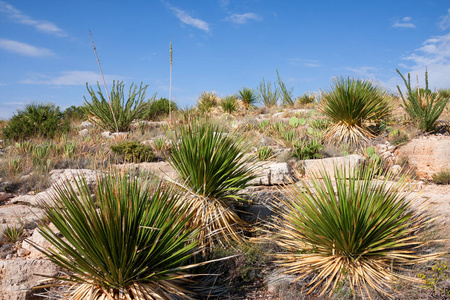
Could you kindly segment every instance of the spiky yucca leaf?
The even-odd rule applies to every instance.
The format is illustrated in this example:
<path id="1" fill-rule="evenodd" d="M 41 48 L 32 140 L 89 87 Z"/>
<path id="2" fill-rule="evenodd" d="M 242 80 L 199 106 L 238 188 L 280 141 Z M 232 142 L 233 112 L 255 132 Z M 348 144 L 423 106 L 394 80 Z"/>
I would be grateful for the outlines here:
<path id="1" fill-rule="evenodd" d="M 282 201 L 277 210 L 278 216 L 271 226 L 277 233 L 274 237 L 275 242 L 287 250 L 277 255 L 279 265 L 286 268 L 286 272 L 298 275 L 297 280 L 307 277 L 311 278 L 308 293 L 317 292 L 331 295 L 339 283 L 348 282 L 354 294 L 358 293 L 363 297 L 370 296 L 370 289 L 390 297 L 389 291 L 392 283 L 399 279 L 419 280 L 403 276 L 399 272 L 403 267 L 435 258 L 440 254 L 423 255 L 419 250 L 424 244 L 424 231 L 429 221 L 422 207 L 413 208 L 407 197 L 408 180 L 403 178 L 397 182 L 393 181 L 393 176 L 388 175 L 383 179 L 371 180 L 377 172 L 370 168 L 357 168 L 350 172 L 344 169 L 335 169 L 335 181 L 325 172 L 320 174 L 323 179 L 313 179 L 309 184 L 304 181 L 302 186 L 291 185 L 286 190 L 288 196 L 287 200 Z"/>
<path id="2" fill-rule="evenodd" d="M 368 121 L 376 121 L 386 117 L 390 114 L 391 108 L 386 92 L 369 81 L 351 78 L 346 79 L 342 78 L 335 78 L 331 91 L 323 93 L 320 106 L 321 111 L 332 120 L 334 124 L 328 129 L 327 138 L 330 138 L 337 143 L 344 142 L 353 145 L 357 145 L 375 136 L 368 126 Z"/>
<path id="3" fill-rule="evenodd" d="M 239 194 L 242 189 L 248 186 L 249 182 L 256 177 L 254 173 L 255 168 L 252 164 L 256 158 L 245 155 L 249 146 L 245 141 L 243 136 L 235 135 L 223 132 L 220 126 L 204 121 L 195 121 L 188 125 L 175 129 L 174 144 L 169 158 L 169 162 L 179 175 L 185 187 L 191 192 L 193 196 L 185 197 L 185 202 L 188 207 L 188 212 L 193 213 L 193 219 L 190 221 L 194 227 L 200 226 L 199 244 L 203 246 L 211 246 L 216 242 L 221 243 L 225 240 L 241 240 L 240 232 L 246 228 L 246 223 L 242 221 L 230 205 L 244 199 Z"/>
<path id="4" fill-rule="evenodd" d="M 416 90 L 412 89 L 410 79 L 410 74 L 407 75 L 408 79 L 407 81 L 397 68 L 397 73 L 401 76 L 405 84 L 407 91 L 406 95 L 403 94 L 399 86 L 397 86 L 400 96 L 403 102 L 403 106 L 411 119 L 411 120 L 417 124 L 419 129 L 427 132 L 432 131 L 435 129 L 436 122 L 440 115 L 441 115 L 449 100 L 446 96 L 439 93 L 432 93 L 428 86 L 428 72 L 425 72 L 425 89 L 417 88 Z"/>
<path id="5" fill-rule="evenodd" d="M 243 89 L 239 91 L 239 98 L 242 102 L 244 105 L 245 109 L 253 108 L 255 107 L 259 97 L 255 91 L 249 88 L 244 87 Z"/>
<path id="6" fill-rule="evenodd" d="M 114 80 L 110 95 L 111 107 L 107 99 L 103 95 L 99 83 L 97 83 L 98 89 L 97 96 L 92 87 L 90 87 L 86 84 L 87 89 L 91 97 L 91 101 L 88 101 L 85 97 L 85 106 L 83 110 L 85 114 L 90 116 L 90 120 L 105 130 L 114 131 L 128 131 L 133 120 L 142 118 L 147 108 L 144 102 L 145 98 L 145 92 L 148 85 L 145 86 L 141 83 L 139 87 L 131 85 L 129 91 L 128 99 L 125 102 L 124 91 L 124 84 L 121 82 L 116 83 Z M 114 120 L 114 116 L 117 122 L 117 128 Z"/>
<path id="7" fill-rule="evenodd" d="M 224 112 L 231 114 L 237 110 L 237 98 L 234 96 L 228 96 L 224 98 L 223 98 L 220 103 L 222 108 Z"/>
<path id="8" fill-rule="evenodd" d="M 209 112 L 212 108 L 217 106 L 220 102 L 218 97 L 217 96 L 214 92 L 209 92 L 203 91 L 200 95 L 198 100 L 197 103 L 197 108 L 202 112 Z"/>
<path id="9" fill-rule="evenodd" d="M 60 232 L 62 237 L 56 233 L 47 225 L 40 228 L 43 235 L 53 246 L 51 250 L 41 249 L 53 262 L 68 271 L 70 275 L 56 278 L 71 287 L 65 296 L 69 299 L 134 299 L 138 300 L 157 299 L 190 299 L 193 293 L 187 286 L 195 286 L 194 282 L 183 270 L 194 266 L 186 264 L 196 248 L 195 235 L 195 228 L 186 226 L 190 218 L 185 208 L 180 208 L 179 199 L 170 189 L 160 184 L 153 188 L 148 178 L 139 178 L 122 174 L 112 173 L 99 179 L 98 186 L 95 190 L 93 198 L 84 178 L 78 183 L 75 190 L 69 183 L 58 187 L 53 200 L 54 204 L 44 203 L 46 216 Z"/>

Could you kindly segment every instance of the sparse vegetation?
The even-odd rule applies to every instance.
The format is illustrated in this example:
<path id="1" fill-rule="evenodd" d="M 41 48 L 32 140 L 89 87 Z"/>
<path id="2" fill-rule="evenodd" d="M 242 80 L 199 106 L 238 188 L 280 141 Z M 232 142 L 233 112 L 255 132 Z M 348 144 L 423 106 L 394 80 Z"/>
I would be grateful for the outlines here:
<path id="1" fill-rule="evenodd" d="M 227 96 L 221 100 L 220 104 L 224 112 L 227 113 L 231 114 L 235 112 L 237 109 L 237 97 L 233 96 Z"/>
<path id="2" fill-rule="evenodd" d="M 380 88 L 369 81 L 351 78 L 346 79 L 342 78 L 335 78 L 331 91 L 323 92 L 321 100 L 321 111 L 334 122 L 328 129 L 327 137 L 337 143 L 346 143 L 354 145 L 359 145 L 375 135 L 368 125 L 368 122 L 378 121 L 390 115 L 391 107 L 387 93 Z"/>
<path id="3" fill-rule="evenodd" d="M 84 178 L 75 190 L 68 184 L 58 187 L 54 200 L 54 205 L 45 204 L 46 217 L 52 222 L 61 234 L 57 233 L 44 223 L 41 227 L 41 234 L 54 246 L 54 250 L 41 249 L 51 261 L 68 271 L 69 276 L 58 277 L 61 283 L 73 287 L 62 295 L 68 299 L 134 299 L 138 300 L 163 299 L 188 299 L 195 294 L 192 288 L 195 284 L 195 278 L 188 278 L 185 270 L 196 266 L 188 263 L 193 257 L 196 247 L 195 237 L 197 228 L 191 226 L 187 227 L 191 217 L 186 213 L 187 207 L 179 207 L 179 197 L 170 188 L 154 182 L 152 178 L 133 176 L 124 173 L 104 175 L 95 190 L 95 202 Z"/>
<path id="4" fill-rule="evenodd" d="M 150 99 L 148 103 L 148 107 L 146 112 L 144 115 L 144 119 L 151 120 L 153 120 L 157 118 L 161 118 L 169 115 L 169 100 L 165 98 L 161 98 L 157 100 L 155 98 L 156 94 L 152 99 Z M 170 101 L 170 109 L 173 113 L 174 112 L 178 109 L 176 105 L 173 101 Z"/>
<path id="5" fill-rule="evenodd" d="M 426 132 L 434 131 L 436 122 L 446 106 L 449 100 L 450 99 L 438 93 L 433 93 L 428 87 L 428 72 L 425 72 L 425 90 L 418 87 L 414 90 L 411 86 L 410 76 L 409 72 L 407 81 L 397 68 L 398 73 L 404 81 L 407 91 L 405 95 L 402 92 L 399 86 L 397 86 L 400 96 L 403 102 L 403 106 L 414 124 L 417 124 L 418 128 Z"/>
<path id="6" fill-rule="evenodd" d="M 432 177 L 433 181 L 437 184 L 448 185 L 450 184 L 450 170 L 444 170 L 432 175 Z"/>
<path id="7" fill-rule="evenodd" d="M 132 141 L 122 141 L 117 144 L 110 147 L 113 152 L 117 154 L 127 162 L 132 162 L 136 163 L 153 161 L 154 157 L 154 154 L 151 147 L 141 144 L 143 143 Z"/>
<path id="8" fill-rule="evenodd" d="M 247 187 L 250 181 L 256 177 L 253 173 L 255 167 L 251 163 L 255 160 L 250 156 L 245 156 L 249 146 L 242 135 L 225 133 L 221 127 L 212 123 L 204 121 L 198 121 L 176 129 L 173 141 L 174 145 L 168 160 L 180 177 L 182 184 L 191 195 L 185 197 L 184 201 L 189 208 L 188 212 L 194 216 L 188 225 L 201 229 L 198 237 L 200 245 L 207 247 L 233 240 L 239 242 L 243 240 L 242 232 L 247 228 L 247 224 L 239 218 L 231 205 L 244 200 L 240 192 L 243 188 Z"/>
<path id="9" fill-rule="evenodd" d="M 392 176 L 388 175 L 383 179 L 372 180 L 377 171 L 372 169 L 357 170 L 335 169 L 335 185 L 329 174 L 324 173 L 320 174 L 323 180 L 313 179 L 310 184 L 303 182 L 302 186 L 292 185 L 287 188 L 288 199 L 282 201 L 278 209 L 278 216 L 272 224 L 275 234 L 272 240 L 287 250 L 276 256 L 278 264 L 285 269 L 285 273 L 297 275 L 297 279 L 308 277 L 309 293 L 318 292 L 322 295 L 332 295 L 340 283 L 348 283 L 354 297 L 370 297 L 370 289 L 391 298 L 390 290 L 391 284 L 400 278 L 418 282 L 416 278 L 404 276 L 396 272 L 404 267 L 435 258 L 440 254 L 425 254 L 419 249 L 428 242 L 424 238 L 429 220 L 420 208 L 413 208 L 403 193 L 407 189 L 408 181 L 404 178 L 397 182 L 391 182 Z"/>
<path id="10" fill-rule="evenodd" d="M 59 108 L 52 104 L 28 104 L 24 109 L 20 110 L 14 115 L 3 129 L 2 133 L 4 138 L 16 141 L 23 141 L 33 137 L 52 138 L 59 134 L 69 131 L 69 124 L 63 120 L 63 115 L 60 111 Z"/>
<path id="11" fill-rule="evenodd" d="M 213 108 L 219 105 L 219 99 L 215 93 L 213 92 L 205 92 L 205 91 L 201 93 L 197 102 L 197 108 L 202 112 L 208 112 Z"/>
<path id="12" fill-rule="evenodd" d="M 253 90 L 249 88 L 244 87 L 243 89 L 239 91 L 239 98 L 242 102 L 243 103 L 246 110 L 257 107 L 256 106 L 257 101 L 258 103 L 259 98 L 256 92 Z"/>
<path id="13" fill-rule="evenodd" d="M 146 110 L 146 106 L 144 102 L 147 85 L 145 86 L 141 83 L 139 87 L 132 84 L 129 90 L 128 99 L 125 101 L 124 90 L 124 86 L 123 82 L 117 82 L 113 81 L 112 89 L 110 94 L 111 106 L 110 105 L 107 97 L 105 98 L 98 83 L 97 84 L 98 90 L 96 94 L 92 87 L 86 86 L 91 98 L 90 102 L 85 98 L 84 112 L 93 123 L 104 129 L 112 132 L 119 131 L 121 132 L 128 131 L 133 120 L 142 118 Z"/>

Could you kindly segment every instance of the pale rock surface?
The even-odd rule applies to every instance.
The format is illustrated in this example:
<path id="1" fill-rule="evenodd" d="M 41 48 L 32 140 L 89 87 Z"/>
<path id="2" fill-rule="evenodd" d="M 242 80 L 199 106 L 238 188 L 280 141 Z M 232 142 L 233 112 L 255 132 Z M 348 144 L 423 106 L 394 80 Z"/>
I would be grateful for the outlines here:
<path id="1" fill-rule="evenodd" d="M 47 260 L 33 259 L 27 259 L 19 258 L 21 259 L 5 260 L 0 260 L 0 280 L 1 278 L 0 287 L 0 300 L 32 300 L 43 299 L 34 295 L 39 291 L 37 290 L 32 290 L 29 288 L 39 285 L 40 280 L 45 278 L 36 274 L 51 276 L 57 276 L 59 269 L 55 264 Z"/>
<path id="2" fill-rule="evenodd" d="M 80 130 L 78 133 L 79 136 L 84 137 L 89 136 L 89 130 L 85 128 L 85 129 Z"/>
<path id="3" fill-rule="evenodd" d="M 288 163 L 268 163 L 270 164 L 263 165 L 260 169 L 258 173 L 258 177 L 250 182 L 248 184 L 257 185 L 277 185 L 286 184 L 290 183 L 294 181 L 294 179 L 292 175 Z"/>
<path id="4" fill-rule="evenodd" d="M 85 129 L 88 128 L 94 127 L 94 124 L 88 121 L 83 121 L 81 124 L 81 128 Z"/>
<path id="5" fill-rule="evenodd" d="M 427 179 L 431 179 L 432 175 L 444 170 L 450 170 L 450 137 L 442 136 L 431 136 L 429 137 L 423 137 L 411 140 L 409 143 L 401 147 L 396 151 L 397 161 L 407 160 L 410 165 L 416 167 L 416 173 L 420 178 Z"/>
<path id="6" fill-rule="evenodd" d="M 33 233 L 29 238 L 24 240 L 22 243 L 22 248 L 27 250 L 29 253 L 30 257 L 35 258 L 45 257 L 46 256 L 35 247 L 47 249 L 51 247 L 51 243 L 44 238 L 39 229 L 35 229 Z"/>
<path id="7" fill-rule="evenodd" d="M 310 178 L 315 177 L 321 177 L 320 173 L 325 171 L 325 172 L 332 177 L 334 176 L 334 168 L 336 167 L 340 168 L 345 167 L 348 172 L 356 167 L 365 160 L 361 155 L 347 155 L 349 156 L 335 157 L 320 159 L 316 159 L 304 160 L 303 164 L 305 171 L 305 175 Z"/>

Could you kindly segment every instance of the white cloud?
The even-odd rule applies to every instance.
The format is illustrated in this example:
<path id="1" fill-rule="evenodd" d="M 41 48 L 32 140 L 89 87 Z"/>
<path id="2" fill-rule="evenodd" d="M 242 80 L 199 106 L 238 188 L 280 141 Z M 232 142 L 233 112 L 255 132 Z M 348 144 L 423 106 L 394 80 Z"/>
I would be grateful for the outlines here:
<path id="1" fill-rule="evenodd" d="M 294 59 L 288 59 L 289 64 L 293 65 L 294 66 L 298 66 L 315 67 L 320 67 L 322 66 L 321 62 L 317 60 L 302 59 L 296 58 L 292 58 Z"/>
<path id="2" fill-rule="evenodd" d="M 67 36 L 64 30 L 60 29 L 58 26 L 53 23 L 46 21 L 35 20 L 16 9 L 11 5 L 3 1 L 0 1 L 0 12 L 6 15 L 15 22 L 18 23 L 31 26 L 40 31 L 45 33 L 52 34 L 58 36 Z"/>
<path id="3" fill-rule="evenodd" d="M 412 18 L 410 17 L 405 17 L 401 19 L 395 19 L 392 25 L 393 28 L 413 28 L 417 27 L 411 22 Z"/>
<path id="4" fill-rule="evenodd" d="M 449 28 L 450 28 L 450 9 L 448 9 L 448 13 L 446 15 L 442 16 L 439 18 L 439 22 L 438 24 L 441 29 L 441 30 L 445 30 Z"/>
<path id="5" fill-rule="evenodd" d="M 360 77 L 368 78 L 372 79 L 376 77 L 380 70 L 376 67 L 366 66 L 361 66 L 357 67 L 347 67 L 345 68 L 346 70 L 359 76 Z"/>
<path id="6" fill-rule="evenodd" d="M 102 78 L 100 73 L 89 71 L 64 71 L 61 75 L 54 77 L 38 73 L 29 74 L 29 78 L 22 81 L 20 83 L 30 84 L 53 85 L 59 86 L 74 85 L 85 85 L 87 81 L 91 85 L 96 84 L 96 82 L 102 82 Z M 114 80 L 122 80 L 126 79 L 122 76 L 114 75 L 105 75 L 105 80 L 108 84 Z"/>
<path id="7" fill-rule="evenodd" d="M 225 20 L 229 21 L 236 24 L 245 24 L 249 21 L 252 20 L 257 21 L 261 21 L 262 19 L 262 17 L 260 15 L 253 13 L 248 12 L 250 13 L 240 14 L 233 14 L 227 17 Z"/>
<path id="8" fill-rule="evenodd" d="M 224 9 L 226 9 L 230 4 L 230 0 L 219 0 L 219 5 Z"/>
<path id="9" fill-rule="evenodd" d="M 442 36 L 437 36 L 430 38 L 424 42 L 422 46 L 414 51 L 413 53 L 403 58 L 403 59 L 412 63 L 408 68 L 407 72 L 411 73 L 411 77 L 415 78 L 418 73 L 419 77 L 420 86 L 424 86 L 424 75 L 426 68 L 428 71 L 430 88 L 450 88 L 450 33 Z"/>
<path id="10" fill-rule="evenodd" d="M 41 48 L 37 47 L 24 43 L 16 41 L 5 39 L 0 39 L 0 49 L 2 49 L 26 56 L 39 57 L 45 56 L 49 56 L 54 55 L 52 51 L 46 48 Z"/>
<path id="11" fill-rule="evenodd" d="M 204 31 L 208 33 L 210 31 L 209 24 L 202 20 L 194 18 L 184 11 L 168 4 L 167 4 L 170 10 L 172 10 L 177 18 L 183 23 L 191 26 Z"/>

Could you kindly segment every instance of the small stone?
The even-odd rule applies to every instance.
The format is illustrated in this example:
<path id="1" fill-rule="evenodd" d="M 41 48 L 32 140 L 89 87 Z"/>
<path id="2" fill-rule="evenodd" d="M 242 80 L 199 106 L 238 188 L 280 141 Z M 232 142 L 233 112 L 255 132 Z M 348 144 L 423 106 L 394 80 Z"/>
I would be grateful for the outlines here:
<path id="1" fill-rule="evenodd" d="M 89 135 L 89 130 L 87 129 L 83 129 L 79 131 L 78 134 L 80 136 L 85 137 Z"/>
<path id="2" fill-rule="evenodd" d="M 111 136 L 111 132 L 107 131 L 103 132 L 101 134 L 102 137 L 109 138 Z"/>
<path id="3" fill-rule="evenodd" d="M 17 255 L 20 257 L 23 257 L 29 255 L 31 252 L 29 250 L 22 248 L 21 248 L 17 251 Z"/>
<path id="4" fill-rule="evenodd" d="M 85 121 L 81 123 L 81 128 L 89 128 L 94 127 L 94 124 L 88 121 Z"/>

